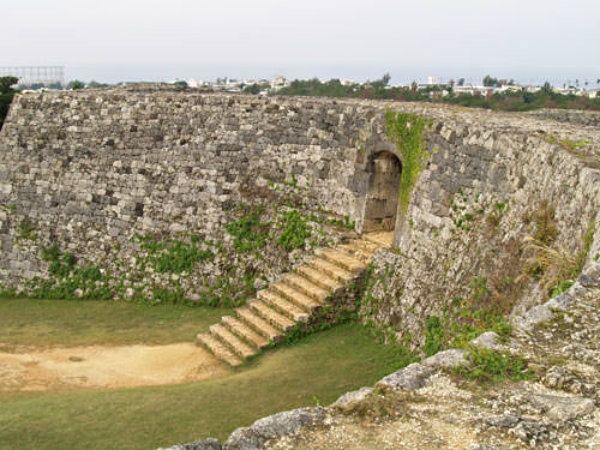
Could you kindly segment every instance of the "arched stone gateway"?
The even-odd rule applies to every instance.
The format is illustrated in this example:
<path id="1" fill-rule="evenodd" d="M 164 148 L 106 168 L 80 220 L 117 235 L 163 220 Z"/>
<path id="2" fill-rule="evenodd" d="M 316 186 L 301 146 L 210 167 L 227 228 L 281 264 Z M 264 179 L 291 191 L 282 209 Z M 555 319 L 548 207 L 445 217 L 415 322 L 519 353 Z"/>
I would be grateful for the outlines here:
<path id="1" fill-rule="evenodd" d="M 363 228 L 362 232 L 369 232 L 381 230 L 393 230 L 395 225 L 398 206 L 400 181 L 402 169 L 402 165 L 397 156 L 388 151 L 382 151 L 374 155 L 367 168 L 369 175 L 368 188 L 365 203 Z"/>

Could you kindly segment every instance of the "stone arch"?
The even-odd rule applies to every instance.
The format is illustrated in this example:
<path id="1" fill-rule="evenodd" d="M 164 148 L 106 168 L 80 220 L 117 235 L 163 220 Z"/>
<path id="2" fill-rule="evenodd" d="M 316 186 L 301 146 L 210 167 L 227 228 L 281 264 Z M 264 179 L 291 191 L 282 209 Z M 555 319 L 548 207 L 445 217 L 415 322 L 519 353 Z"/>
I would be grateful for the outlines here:
<path id="1" fill-rule="evenodd" d="M 367 170 L 369 177 L 365 202 L 362 232 L 367 232 L 383 230 L 394 230 L 398 207 L 401 174 L 402 172 L 402 164 L 398 157 L 393 153 L 389 151 L 381 151 L 373 154 L 367 166 Z"/>

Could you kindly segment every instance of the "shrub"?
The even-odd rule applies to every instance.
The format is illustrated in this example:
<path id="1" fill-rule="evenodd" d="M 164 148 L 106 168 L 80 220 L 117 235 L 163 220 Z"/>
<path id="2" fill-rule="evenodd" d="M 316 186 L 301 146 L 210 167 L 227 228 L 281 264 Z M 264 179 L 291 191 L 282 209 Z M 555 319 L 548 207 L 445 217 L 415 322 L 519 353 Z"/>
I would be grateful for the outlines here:
<path id="1" fill-rule="evenodd" d="M 430 316 L 426 321 L 425 328 L 426 326 L 425 337 L 425 344 L 424 349 L 426 356 L 430 356 L 436 354 L 442 347 L 442 342 L 444 331 L 442 324 L 438 316 Z"/>
<path id="2" fill-rule="evenodd" d="M 455 373 L 467 379 L 485 383 L 496 383 L 509 379 L 515 381 L 527 380 L 531 378 L 531 374 L 527 369 L 527 365 L 524 359 L 521 355 L 514 355 L 507 351 L 503 352 L 493 350 L 486 348 L 473 346 L 468 349 L 467 359 L 469 364 L 464 366 L 460 366 L 453 369 Z"/>

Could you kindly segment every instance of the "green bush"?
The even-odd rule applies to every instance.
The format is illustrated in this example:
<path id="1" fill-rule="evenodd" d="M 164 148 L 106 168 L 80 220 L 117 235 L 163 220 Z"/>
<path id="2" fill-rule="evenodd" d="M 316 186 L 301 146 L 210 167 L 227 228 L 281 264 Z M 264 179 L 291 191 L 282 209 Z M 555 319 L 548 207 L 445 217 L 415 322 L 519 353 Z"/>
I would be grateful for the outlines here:
<path id="1" fill-rule="evenodd" d="M 455 373 L 467 379 L 485 383 L 497 383 L 508 379 L 515 381 L 527 380 L 531 378 L 531 374 L 527 369 L 527 363 L 521 355 L 514 355 L 506 351 L 502 352 L 493 350 L 486 348 L 473 346 L 468 349 L 467 359 L 470 364 L 453 369 Z"/>
<path id="2" fill-rule="evenodd" d="M 12 86 L 18 82 L 18 78 L 10 76 L 0 77 L 0 130 L 8 113 L 8 112 L 16 91 L 12 90 Z"/>
<path id="3" fill-rule="evenodd" d="M 435 354 L 441 350 L 444 331 L 442 324 L 438 316 L 430 316 L 426 321 L 425 342 L 424 351 L 427 356 L 431 356 Z"/>

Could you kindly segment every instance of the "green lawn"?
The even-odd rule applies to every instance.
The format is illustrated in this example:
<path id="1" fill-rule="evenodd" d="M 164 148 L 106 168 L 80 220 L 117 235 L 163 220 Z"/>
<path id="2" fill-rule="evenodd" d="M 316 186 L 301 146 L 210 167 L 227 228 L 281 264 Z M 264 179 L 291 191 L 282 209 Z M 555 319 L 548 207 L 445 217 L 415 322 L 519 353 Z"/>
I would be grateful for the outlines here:
<path id="1" fill-rule="evenodd" d="M 401 355 L 397 349 L 377 343 L 366 330 L 357 325 L 347 324 L 328 331 L 313 335 L 296 344 L 264 353 L 246 366 L 231 372 L 228 376 L 189 384 L 101 391 L 83 391 L 64 393 L 0 393 L 0 449 L 40 450 L 73 449 L 151 449 L 211 436 L 224 438 L 237 427 L 248 425 L 258 418 L 280 411 L 310 405 L 330 403 L 344 392 L 370 384 L 399 366 Z M 187 308 L 170 306 L 162 310 L 171 325 L 177 326 L 176 311 L 185 316 L 184 323 L 189 320 Z M 142 336 L 149 325 L 164 320 L 159 313 L 139 322 L 143 328 L 136 331 Z M 118 308 L 111 316 L 131 316 L 126 307 L 112 304 Z M 72 303 L 80 308 L 97 307 L 89 303 Z M 7 309 L 4 305 L 1 314 L 3 334 L 5 325 L 3 313 Z M 97 326 L 104 334 L 108 324 Z M 143 311 L 135 305 L 128 305 L 134 311 Z M 131 317 L 118 322 L 129 324 Z M 68 322 L 74 321 L 76 316 L 70 316 Z"/>
<path id="2" fill-rule="evenodd" d="M 100 301 L 74 301 L 11 299 L 0 299 L 0 350 L 9 350 L 13 344 L 38 346 L 51 345 L 74 346 L 100 344 L 109 345 L 146 344 L 167 344 L 179 342 L 192 342 L 198 332 L 205 330 L 208 326 L 219 321 L 221 316 L 230 313 L 230 309 L 165 305 L 147 305 L 135 303 Z"/>

